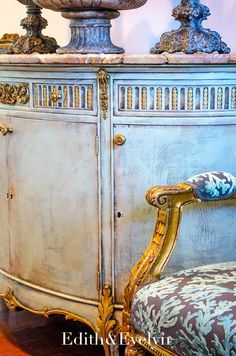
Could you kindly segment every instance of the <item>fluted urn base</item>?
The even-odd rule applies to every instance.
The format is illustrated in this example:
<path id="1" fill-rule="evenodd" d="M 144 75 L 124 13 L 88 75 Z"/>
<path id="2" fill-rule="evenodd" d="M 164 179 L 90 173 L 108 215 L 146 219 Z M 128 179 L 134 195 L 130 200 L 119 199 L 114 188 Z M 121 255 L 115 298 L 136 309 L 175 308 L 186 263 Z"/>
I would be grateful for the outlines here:
<path id="1" fill-rule="evenodd" d="M 111 19 L 117 18 L 119 15 L 119 11 L 100 10 L 102 11 L 96 10 L 98 11 L 66 11 L 62 13 L 62 16 L 70 20 L 71 35 L 71 39 L 70 43 L 66 46 L 58 49 L 57 53 L 61 54 L 70 53 L 79 53 L 81 54 L 96 53 L 115 54 L 124 53 L 124 49 L 116 46 L 112 43 L 110 33 L 111 23 Z"/>

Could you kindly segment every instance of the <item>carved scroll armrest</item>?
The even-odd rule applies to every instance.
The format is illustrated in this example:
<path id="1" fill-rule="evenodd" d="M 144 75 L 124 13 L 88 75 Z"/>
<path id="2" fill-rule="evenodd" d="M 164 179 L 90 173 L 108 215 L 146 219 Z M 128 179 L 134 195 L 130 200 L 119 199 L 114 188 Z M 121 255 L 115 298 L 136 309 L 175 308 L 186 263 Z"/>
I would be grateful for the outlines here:
<path id="1" fill-rule="evenodd" d="M 222 172 L 209 172 L 196 175 L 188 179 L 185 183 L 170 187 L 154 187 L 149 190 L 146 194 L 146 198 L 149 204 L 159 208 L 168 207 L 168 200 L 170 196 L 178 195 L 179 196 L 177 199 L 172 199 L 172 205 L 178 205 L 178 199 L 182 204 L 183 202 L 179 197 L 188 191 L 188 192 L 192 191 L 197 199 L 201 201 L 214 201 L 228 199 L 236 193 L 236 177 L 229 173 L 221 171 Z M 189 203 L 193 200 L 191 198 Z M 185 203 L 188 202 L 186 199 Z"/>

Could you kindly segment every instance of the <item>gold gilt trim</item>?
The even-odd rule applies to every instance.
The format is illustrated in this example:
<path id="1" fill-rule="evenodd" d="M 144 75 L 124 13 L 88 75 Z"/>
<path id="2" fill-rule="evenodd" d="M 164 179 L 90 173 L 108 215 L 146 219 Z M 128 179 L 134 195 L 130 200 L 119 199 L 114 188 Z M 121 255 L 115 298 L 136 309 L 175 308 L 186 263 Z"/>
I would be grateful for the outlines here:
<path id="1" fill-rule="evenodd" d="M 99 82 L 100 92 L 100 100 L 102 111 L 102 116 L 105 121 L 107 119 L 108 103 L 108 90 L 109 78 L 110 78 L 105 69 L 100 69 L 98 72 L 97 77 Z"/>
<path id="2" fill-rule="evenodd" d="M 109 347 L 106 341 L 108 337 L 114 333 L 117 322 L 114 317 L 114 308 L 113 299 L 111 294 L 111 290 L 110 286 L 106 285 L 105 285 L 103 289 L 101 300 L 98 306 L 98 311 L 99 313 L 96 319 L 97 320 L 98 332 L 98 337 L 103 340 L 103 345 L 105 353 L 106 356 L 110 355 Z"/>
<path id="3" fill-rule="evenodd" d="M 0 103 L 3 104 L 13 105 L 18 104 L 26 104 L 28 103 L 30 98 L 29 93 L 29 84 L 27 83 L 20 83 L 19 85 L 4 83 L 0 83 Z"/>
<path id="4" fill-rule="evenodd" d="M 158 212 L 158 223 L 156 227 L 154 236 L 152 241 L 145 253 L 139 262 L 133 267 L 128 283 L 125 288 L 124 297 L 123 325 L 122 328 L 124 332 L 129 333 L 131 332 L 130 318 L 130 314 L 131 304 L 135 293 L 141 284 L 148 272 L 151 268 L 155 260 L 155 258 L 160 250 L 164 240 L 165 235 L 167 230 L 168 216 L 167 211 L 161 208 Z"/>
<path id="5" fill-rule="evenodd" d="M 124 293 L 124 306 L 122 331 L 128 334 L 135 334 L 135 332 L 130 321 L 131 305 L 134 296 L 138 288 L 143 284 L 159 279 L 163 269 L 168 260 L 175 245 L 180 218 L 182 205 L 188 202 L 196 201 L 192 188 L 186 184 L 177 186 L 169 187 L 154 187 L 147 192 L 146 197 L 148 203 L 158 208 L 156 225 L 152 239 L 147 249 L 142 257 L 133 268 Z"/>
<path id="6" fill-rule="evenodd" d="M 4 300 L 9 310 L 14 311 L 18 309 L 22 309 L 30 312 L 34 314 L 43 316 L 47 318 L 52 315 L 64 315 L 66 320 L 78 321 L 79 322 L 83 323 L 90 327 L 95 333 L 97 331 L 96 330 L 92 323 L 91 323 L 85 319 L 73 313 L 64 310 L 58 309 L 51 309 L 51 310 L 46 307 L 44 307 L 40 310 L 32 309 L 26 306 L 19 301 L 14 294 L 13 290 L 9 288 L 8 289 L 5 293 L 0 293 L 0 297 Z"/>
<path id="7" fill-rule="evenodd" d="M 143 348 L 144 348 L 151 353 L 156 356 L 176 356 L 178 355 L 169 349 L 164 348 L 163 346 L 154 344 L 155 343 L 150 343 L 145 337 L 138 334 L 139 335 L 136 335 L 135 339 L 137 343 L 138 344 L 143 346 Z"/>
<path id="8" fill-rule="evenodd" d="M 12 45 L 19 37 L 19 34 L 11 34 L 5 33 L 0 39 L 0 49 L 3 48 L 1 49 L 6 49 Z"/>

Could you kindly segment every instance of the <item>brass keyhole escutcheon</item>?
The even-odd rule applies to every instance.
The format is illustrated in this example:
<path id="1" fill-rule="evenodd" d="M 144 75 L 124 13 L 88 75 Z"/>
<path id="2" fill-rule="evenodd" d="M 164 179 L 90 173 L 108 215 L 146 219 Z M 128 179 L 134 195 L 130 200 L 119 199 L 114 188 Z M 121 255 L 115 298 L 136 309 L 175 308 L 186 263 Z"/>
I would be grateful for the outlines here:
<path id="1" fill-rule="evenodd" d="M 5 136 L 8 134 L 13 132 L 13 128 L 11 124 L 10 127 L 7 127 L 6 124 L 2 123 L 0 126 L 0 131 L 4 137 Z"/>
<path id="2" fill-rule="evenodd" d="M 62 97 L 62 95 L 58 93 L 58 92 L 54 86 L 52 93 L 51 91 L 51 93 L 50 98 L 53 103 L 57 103 L 59 99 L 60 100 Z"/>
<path id="3" fill-rule="evenodd" d="M 117 134 L 114 138 L 114 143 L 119 146 L 121 146 L 126 142 L 126 138 L 125 136 L 121 134 Z"/>

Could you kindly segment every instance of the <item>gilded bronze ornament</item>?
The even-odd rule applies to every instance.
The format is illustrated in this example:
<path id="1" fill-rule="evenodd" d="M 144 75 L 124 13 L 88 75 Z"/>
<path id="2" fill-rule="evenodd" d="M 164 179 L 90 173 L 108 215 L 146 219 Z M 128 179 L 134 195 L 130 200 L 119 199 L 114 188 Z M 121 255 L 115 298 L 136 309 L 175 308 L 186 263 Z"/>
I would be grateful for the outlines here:
<path id="1" fill-rule="evenodd" d="M 12 45 L 19 37 L 19 35 L 17 34 L 11 34 L 5 33 L 0 40 L 0 54 L 5 53 L 7 52 L 8 48 L 12 46 Z"/>
<path id="2" fill-rule="evenodd" d="M 50 99 L 53 103 L 57 103 L 62 97 L 62 95 L 58 93 L 58 90 L 57 92 L 55 85 L 52 92 L 51 91 Z"/>
<path id="3" fill-rule="evenodd" d="M 99 313 L 97 317 L 98 335 L 99 338 L 102 339 L 105 353 L 106 356 L 110 355 L 109 345 L 106 341 L 109 336 L 109 335 L 113 335 L 117 322 L 114 317 L 114 308 L 113 299 L 111 294 L 111 290 L 110 286 L 106 285 L 105 285 L 103 289 L 103 293 L 98 307 L 98 311 Z"/>
<path id="4" fill-rule="evenodd" d="M 100 69 L 98 72 L 97 77 L 98 77 L 100 92 L 100 100 L 102 111 L 102 115 L 104 120 L 106 120 L 107 116 L 108 106 L 109 106 L 108 101 L 108 90 L 109 78 L 110 78 L 105 69 Z"/>
<path id="5" fill-rule="evenodd" d="M 21 26 L 27 31 L 26 35 L 21 37 L 14 42 L 12 46 L 8 49 L 7 53 L 12 54 L 31 54 L 35 52 L 42 54 L 49 53 L 55 53 L 58 46 L 54 38 L 42 35 L 42 30 L 46 28 L 48 24 L 47 20 L 41 16 L 41 8 L 33 3 L 33 0 L 17 0 L 22 4 L 26 5 L 27 9 L 27 17 L 21 21 Z"/>
<path id="6" fill-rule="evenodd" d="M 172 15 L 175 19 L 181 22 L 181 27 L 177 30 L 169 32 L 163 34 L 159 42 L 151 50 L 151 54 L 159 54 L 165 52 L 173 53 L 176 52 L 183 52 L 187 54 L 191 54 L 201 52 L 207 53 L 218 52 L 224 54 L 230 53 L 230 48 L 222 40 L 220 35 L 216 32 L 202 27 L 202 21 L 207 19 L 210 14 L 209 8 L 201 3 L 200 0 L 181 0 L 181 4 L 174 8 Z"/>
<path id="7" fill-rule="evenodd" d="M 114 143 L 119 146 L 120 146 L 124 145 L 126 141 L 126 137 L 122 134 L 117 134 L 114 138 Z"/>
<path id="8" fill-rule="evenodd" d="M 8 126 L 4 123 L 3 122 L 0 126 L 0 132 L 1 132 L 3 136 L 5 136 L 10 133 L 13 133 L 13 128 L 11 124 L 10 127 L 6 127 Z"/>
<path id="9" fill-rule="evenodd" d="M 24 105 L 28 103 L 30 98 L 29 91 L 29 84 L 27 83 L 21 83 L 18 85 L 6 83 L 0 83 L 0 103 L 3 104 L 12 105 L 19 104 Z"/>

